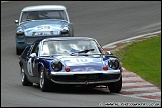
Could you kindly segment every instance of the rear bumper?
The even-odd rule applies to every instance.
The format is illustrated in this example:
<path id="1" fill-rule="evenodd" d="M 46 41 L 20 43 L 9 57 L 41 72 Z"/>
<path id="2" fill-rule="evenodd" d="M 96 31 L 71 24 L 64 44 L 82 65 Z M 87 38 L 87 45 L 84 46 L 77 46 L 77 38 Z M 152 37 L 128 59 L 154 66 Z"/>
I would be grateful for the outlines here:
<path id="1" fill-rule="evenodd" d="M 110 70 L 106 71 L 102 71 L 86 72 L 51 72 L 51 74 L 48 78 L 53 82 L 59 84 L 86 84 L 86 85 L 89 84 L 104 84 L 106 85 L 107 83 L 119 81 L 121 77 L 120 78 L 121 74 L 121 71 L 119 70 Z M 77 76 L 80 75 L 79 77 Z"/>

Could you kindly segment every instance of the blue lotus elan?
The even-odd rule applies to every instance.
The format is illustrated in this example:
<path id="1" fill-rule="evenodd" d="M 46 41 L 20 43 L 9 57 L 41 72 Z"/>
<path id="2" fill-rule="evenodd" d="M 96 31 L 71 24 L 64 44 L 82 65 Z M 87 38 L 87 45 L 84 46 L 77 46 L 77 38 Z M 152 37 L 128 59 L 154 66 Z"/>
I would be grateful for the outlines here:
<path id="1" fill-rule="evenodd" d="M 48 91 L 52 89 L 54 89 L 60 85 L 88 86 L 95 87 L 100 85 L 104 85 L 109 88 L 110 92 L 112 92 L 117 93 L 121 91 L 122 85 L 122 70 L 120 62 L 117 57 L 116 57 L 109 51 L 104 51 L 104 50 L 100 45 L 94 38 L 86 37 L 57 37 L 55 38 L 51 38 L 41 39 L 36 41 L 31 45 L 26 47 L 22 54 L 19 57 L 19 63 L 21 71 L 21 81 L 23 86 L 32 86 L 34 82 L 35 83 L 39 85 L 42 92 Z"/>

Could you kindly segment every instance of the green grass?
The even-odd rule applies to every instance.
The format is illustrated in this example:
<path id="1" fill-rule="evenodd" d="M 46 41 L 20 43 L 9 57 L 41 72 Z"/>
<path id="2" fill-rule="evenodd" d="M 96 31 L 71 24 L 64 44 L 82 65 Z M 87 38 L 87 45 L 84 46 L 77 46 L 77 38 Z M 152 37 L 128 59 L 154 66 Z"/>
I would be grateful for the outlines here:
<path id="1" fill-rule="evenodd" d="M 157 36 L 141 41 L 135 42 L 125 47 L 114 53 L 118 58 L 119 56 L 120 61 L 122 62 L 122 66 L 128 70 L 133 72 L 137 74 L 147 81 L 153 84 L 154 84 L 161 89 L 161 36 Z"/>

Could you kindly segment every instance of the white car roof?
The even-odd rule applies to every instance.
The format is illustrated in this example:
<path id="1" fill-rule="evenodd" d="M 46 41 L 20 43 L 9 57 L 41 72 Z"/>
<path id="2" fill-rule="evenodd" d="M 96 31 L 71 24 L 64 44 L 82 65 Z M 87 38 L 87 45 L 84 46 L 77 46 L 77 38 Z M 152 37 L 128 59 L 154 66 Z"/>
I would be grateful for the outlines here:
<path id="1" fill-rule="evenodd" d="M 22 11 L 33 11 L 46 10 L 64 10 L 67 8 L 65 6 L 61 5 L 39 5 L 35 6 L 29 6 L 22 9 Z"/>

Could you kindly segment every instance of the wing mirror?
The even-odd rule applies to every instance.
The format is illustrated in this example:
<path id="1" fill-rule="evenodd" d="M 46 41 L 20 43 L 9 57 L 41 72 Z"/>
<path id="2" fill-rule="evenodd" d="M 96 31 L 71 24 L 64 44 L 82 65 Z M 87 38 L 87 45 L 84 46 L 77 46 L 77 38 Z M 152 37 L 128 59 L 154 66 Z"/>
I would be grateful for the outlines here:
<path id="1" fill-rule="evenodd" d="M 30 53 L 30 57 L 36 57 L 36 53 L 32 53 L 31 55 Z"/>
<path id="2" fill-rule="evenodd" d="M 112 55 L 114 54 L 110 51 L 106 51 L 106 55 Z"/>
<path id="3" fill-rule="evenodd" d="M 19 21 L 17 20 L 15 20 L 15 24 L 18 25 Z"/>

